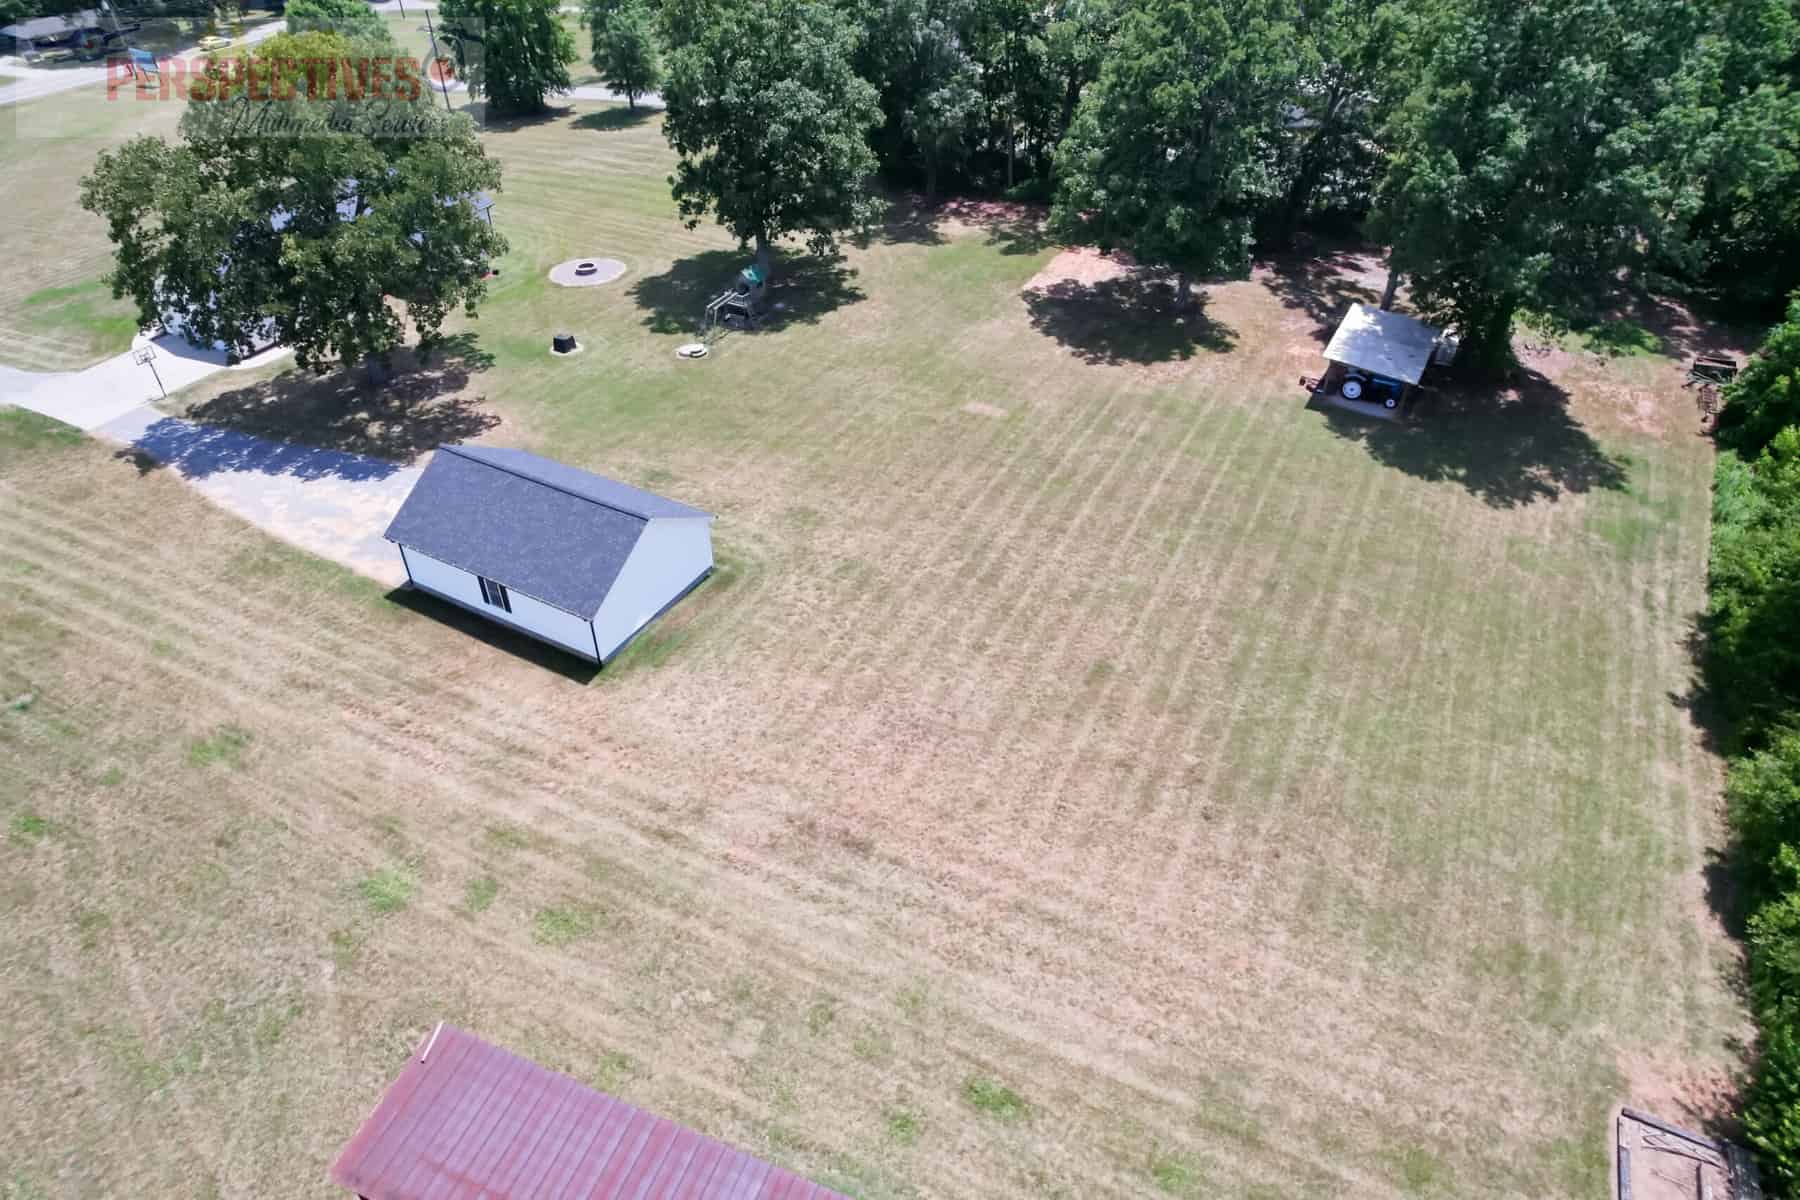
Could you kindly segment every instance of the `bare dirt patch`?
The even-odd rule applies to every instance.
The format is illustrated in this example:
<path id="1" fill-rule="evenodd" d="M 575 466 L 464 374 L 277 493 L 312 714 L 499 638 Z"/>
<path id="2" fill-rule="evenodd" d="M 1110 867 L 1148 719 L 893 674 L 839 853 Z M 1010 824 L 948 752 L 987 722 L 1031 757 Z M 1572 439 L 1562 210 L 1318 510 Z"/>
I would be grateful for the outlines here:
<path id="1" fill-rule="evenodd" d="M 1721 1063 L 1695 1063 L 1666 1052 L 1636 1052 L 1620 1054 L 1618 1067 L 1626 1083 L 1626 1102 L 1629 1106 L 1702 1133 L 1729 1138 L 1738 1133 L 1735 1113 L 1739 1111 L 1743 1082 Z"/>
<path id="2" fill-rule="evenodd" d="M 1093 247 L 1072 247 L 1063 250 L 1025 284 L 1023 291 L 1041 291 L 1063 283 L 1087 287 L 1132 276 L 1139 269 L 1131 256 L 1123 251 L 1104 253 Z"/>

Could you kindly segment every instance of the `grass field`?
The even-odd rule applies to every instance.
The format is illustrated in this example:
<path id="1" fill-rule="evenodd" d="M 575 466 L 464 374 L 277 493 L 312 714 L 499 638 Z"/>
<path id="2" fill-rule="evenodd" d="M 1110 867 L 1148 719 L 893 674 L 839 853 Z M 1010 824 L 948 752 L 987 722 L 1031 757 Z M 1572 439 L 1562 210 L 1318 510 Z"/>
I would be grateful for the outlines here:
<path id="1" fill-rule="evenodd" d="M 490 301 L 451 354 L 383 400 L 274 371 L 213 380 L 174 403 L 220 422 L 390 453 L 475 434 L 611 473 L 716 512 L 720 572 L 600 676 L 410 602 L 262 537 L 162 474 L 13 414 L 0 425 L 0 952 L 4 965 L 1 1179 L 18 1194 L 331 1195 L 324 1169 L 421 1033 L 441 1017 L 859 1196 L 1605 1196 L 1609 1107 L 1631 1097 L 1692 1120 L 1679 1103 L 1728 1071 L 1743 1024 L 1706 887 L 1717 769 L 1687 714 L 1689 624 L 1702 599 L 1711 455 L 1671 360 L 1684 334 L 1615 358 L 1545 346 L 1518 392 L 1443 403 L 1419 428 L 1371 427 L 1304 409 L 1295 386 L 1365 264 L 1339 253 L 1210 287 L 1204 317 L 1178 326 L 1121 285 L 1030 284 L 1057 255 L 1014 213 L 896 218 L 839 267 L 788 259 L 779 329 L 727 338 L 707 363 L 675 360 L 701 302 L 741 261 L 718 232 L 675 222 L 657 121 L 596 108 L 486 134 L 507 178 L 495 220 L 513 243 Z M 588 253 L 626 260 L 624 280 L 580 293 L 547 286 L 551 264 Z M 550 333 L 568 328 L 587 352 L 552 361 Z"/>
<path id="2" fill-rule="evenodd" d="M 109 102 L 104 88 L 94 87 L 0 108 L 0 160 L 7 174 L 0 186 L 5 220 L 0 222 L 0 257 L 5 285 L 0 291 L 0 364 L 35 371 L 75 370 L 128 348 L 136 325 L 136 308 L 128 301 L 113 300 L 102 278 L 113 266 L 104 223 L 79 207 L 78 180 L 89 171 L 98 152 L 141 132 L 173 136 L 179 116 L 178 104 L 134 100 L 126 89 Z"/>

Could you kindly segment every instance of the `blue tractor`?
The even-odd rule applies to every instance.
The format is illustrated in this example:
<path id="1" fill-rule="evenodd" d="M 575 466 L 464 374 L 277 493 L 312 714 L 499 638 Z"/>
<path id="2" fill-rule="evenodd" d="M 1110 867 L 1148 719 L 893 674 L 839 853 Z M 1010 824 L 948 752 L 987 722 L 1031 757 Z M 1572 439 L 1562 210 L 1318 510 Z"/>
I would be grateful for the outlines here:
<path id="1" fill-rule="evenodd" d="M 1404 385 L 1401 381 L 1353 368 L 1347 372 L 1340 387 L 1340 394 L 1347 400 L 1375 403 L 1379 402 L 1384 408 L 1391 409 L 1398 407 L 1403 394 Z"/>

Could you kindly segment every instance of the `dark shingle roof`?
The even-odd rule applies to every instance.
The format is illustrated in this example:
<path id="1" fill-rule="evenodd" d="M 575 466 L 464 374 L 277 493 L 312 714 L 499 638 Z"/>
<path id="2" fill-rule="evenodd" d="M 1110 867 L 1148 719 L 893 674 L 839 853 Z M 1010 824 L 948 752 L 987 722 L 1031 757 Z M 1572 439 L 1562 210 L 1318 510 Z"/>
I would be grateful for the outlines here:
<path id="1" fill-rule="evenodd" d="M 706 517 L 698 510 L 522 451 L 444 445 L 438 451 L 386 531 L 386 538 L 502 584 L 587 620 L 594 617 L 650 517 Z"/>
<path id="2" fill-rule="evenodd" d="M 689 506 L 628 485 L 521 450 L 502 448 L 466 446 L 443 447 L 456 453 L 641 518 L 706 518 L 708 514 Z"/>

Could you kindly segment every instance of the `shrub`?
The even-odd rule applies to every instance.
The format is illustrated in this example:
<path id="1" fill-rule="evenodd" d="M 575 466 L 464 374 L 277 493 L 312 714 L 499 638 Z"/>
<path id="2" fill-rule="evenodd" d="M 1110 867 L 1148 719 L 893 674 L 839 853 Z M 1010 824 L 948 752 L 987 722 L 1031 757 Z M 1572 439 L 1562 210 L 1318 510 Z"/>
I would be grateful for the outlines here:
<path id="1" fill-rule="evenodd" d="M 1744 1126 L 1748 1140 L 1757 1150 L 1766 1190 L 1771 1195 L 1794 1195 L 1800 1188 L 1800 1033 L 1791 1025 L 1774 1025 L 1766 1031 L 1762 1055 L 1744 1116 Z"/>
<path id="2" fill-rule="evenodd" d="M 1789 731 L 1779 735 L 1767 749 L 1732 760 L 1726 791 L 1728 811 L 1742 864 L 1742 874 L 1751 904 L 1760 904 L 1793 884 L 1792 876 L 1777 870 L 1777 861 L 1784 848 L 1800 846 L 1800 733 Z"/>
<path id="3" fill-rule="evenodd" d="M 1800 426 L 1800 291 L 1791 296 L 1785 323 L 1773 328 L 1755 356 L 1726 391 L 1726 404 L 1719 417 L 1719 440 L 1749 457 L 1758 454 L 1781 430 Z"/>
<path id="4" fill-rule="evenodd" d="M 1709 576 L 1707 680 L 1722 716 L 1732 724 L 1738 747 L 1753 747 L 1800 712 L 1800 639 L 1792 635 L 1800 626 L 1800 428 L 1790 427 L 1775 435 L 1753 463 L 1729 453 L 1722 456 L 1715 476 L 1714 528 Z"/>

